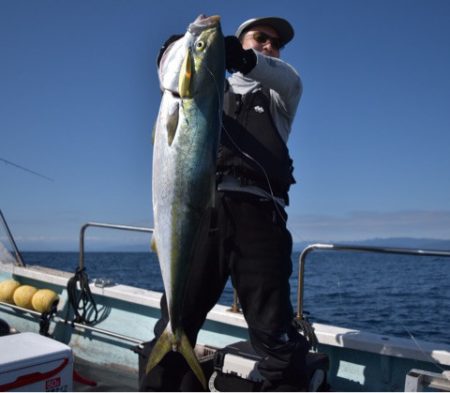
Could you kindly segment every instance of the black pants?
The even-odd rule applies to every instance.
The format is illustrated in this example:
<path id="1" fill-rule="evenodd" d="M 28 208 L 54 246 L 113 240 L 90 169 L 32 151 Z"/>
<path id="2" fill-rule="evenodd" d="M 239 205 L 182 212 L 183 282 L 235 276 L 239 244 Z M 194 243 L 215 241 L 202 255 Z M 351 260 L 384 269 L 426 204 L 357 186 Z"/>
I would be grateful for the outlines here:
<path id="1" fill-rule="evenodd" d="M 282 208 L 276 208 L 272 201 L 262 201 L 259 197 L 247 194 L 226 192 L 217 194 L 216 203 L 211 222 L 212 222 L 207 241 L 197 251 L 187 286 L 184 306 L 183 327 L 193 346 L 196 342 L 197 335 L 202 326 L 207 314 L 219 299 L 229 275 L 237 292 L 248 327 L 250 340 L 256 352 L 264 357 L 258 366 L 260 372 L 266 380 L 265 386 L 269 389 L 276 388 L 280 383 L 284 386 L 301 384 L 308 345 L 305 339 L 292 326 L 293 312 L 290 300 L 290 291 L 289 278 L 292 272 L 291 254 L 292 250 L 292 238 L 286 227 L 286 214 Z M 188 390 L 193 379 L 185 375 L 188 371 L 187 366 L 179 353 L 169 353 L 163 360 L 141 383 L 141 390 Z M 162 317 L 155 327 L 155 336 L 159 337 L 167 324 L 168 316 L 165 296 L 161 302 Z M 198 385 L 191 388 L 198 390 Z"/>

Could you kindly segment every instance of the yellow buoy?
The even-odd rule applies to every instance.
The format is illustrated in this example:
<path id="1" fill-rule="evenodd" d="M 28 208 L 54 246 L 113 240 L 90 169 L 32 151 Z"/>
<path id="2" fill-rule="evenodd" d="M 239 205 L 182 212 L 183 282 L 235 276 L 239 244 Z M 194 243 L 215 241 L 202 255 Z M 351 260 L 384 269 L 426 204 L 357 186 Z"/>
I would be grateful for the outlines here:
<path id="1" fill-rule="evenodd" d="M 33 296 L 31 301 L 33 308 L 37 311 L 42 313 L 50 311 L 52 306 L 55 301 L 59 300 L 59 296 L 53 290 L 47 289 L 39 289 Z"/>
<path id="2" fill-rule="evenodd" d="M 25 308 L 32 309 L 32 299 L 33 295 L 38 291 L 35 287 L 28 285 L 22 285 L 15 290 L 13 297 L 14 302 L 17 306 Z"/>
<path id="3" fill-rule="evenodd" d="M 15 280 L 11 279 L 7 279 L 9 280 L 2 281 L 0 284 L 0 301 L 13 304 L 13 295 L 15 291 L 20 285 L 20 283 Z"/>

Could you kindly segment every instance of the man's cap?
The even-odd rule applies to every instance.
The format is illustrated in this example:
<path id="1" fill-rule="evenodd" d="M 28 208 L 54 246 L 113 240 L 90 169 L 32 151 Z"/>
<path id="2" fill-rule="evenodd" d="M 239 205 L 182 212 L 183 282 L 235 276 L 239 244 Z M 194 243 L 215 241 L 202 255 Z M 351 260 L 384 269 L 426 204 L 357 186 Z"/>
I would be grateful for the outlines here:
<path id="1" fill-rule="evenodd" d="M 292 40 L 294 36 L 294 30 L 291 24 L 286 20 L 282 18 L 276 17 L 261 17 L 259 18 L 253 18 L 246 21 L 240 25 L 235 34 L 235 36 L 239 38 L 244 32 L 251 29 L 251 27 L 258 25 L 263 25 L 272 27 L 278 34 L 280 39 L 283 46 Z"/>

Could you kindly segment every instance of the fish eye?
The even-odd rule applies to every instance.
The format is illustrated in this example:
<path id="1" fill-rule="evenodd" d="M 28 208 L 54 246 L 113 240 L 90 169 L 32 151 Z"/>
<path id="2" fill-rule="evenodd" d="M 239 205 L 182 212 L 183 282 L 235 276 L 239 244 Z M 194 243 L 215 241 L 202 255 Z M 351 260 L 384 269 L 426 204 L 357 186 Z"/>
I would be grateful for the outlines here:
<path id="1" fill-rule="evenodd" d="M 196 49 L 202 51 L 200 50 L 204 50 L 206 45 L 205 46 L 205 42 L 203 41 L 198 41 L 196 44 Z"/>

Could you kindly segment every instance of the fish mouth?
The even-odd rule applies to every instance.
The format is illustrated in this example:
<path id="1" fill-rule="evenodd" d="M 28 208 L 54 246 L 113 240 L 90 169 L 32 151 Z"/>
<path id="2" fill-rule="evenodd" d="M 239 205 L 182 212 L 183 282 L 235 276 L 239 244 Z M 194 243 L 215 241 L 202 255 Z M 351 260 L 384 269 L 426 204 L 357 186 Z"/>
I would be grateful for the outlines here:
<path id="1" fill-rule="evenodd" d="M 215 27 L 220 24 L 220 19 L 221 19 L 219 15 L 205 16 L 207 15 L 200 14 L 196 19 L 196 20 L 189 25 L 188 30 L 189 31 L 194 34 L 194 33 L 208 28 L 212 28 Z"/>
<path id="2" fill-rule="evenodd" d="M 193 23 L 196 24 L 200 24 L 208 26 L 219 23 L 221 18 L 220 17 L 219 15 L 205 16 L 207 15 L 202 14 L 200 15 L 199 15 Z"/>

